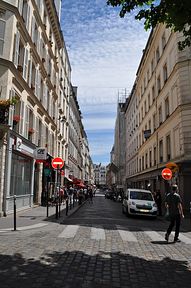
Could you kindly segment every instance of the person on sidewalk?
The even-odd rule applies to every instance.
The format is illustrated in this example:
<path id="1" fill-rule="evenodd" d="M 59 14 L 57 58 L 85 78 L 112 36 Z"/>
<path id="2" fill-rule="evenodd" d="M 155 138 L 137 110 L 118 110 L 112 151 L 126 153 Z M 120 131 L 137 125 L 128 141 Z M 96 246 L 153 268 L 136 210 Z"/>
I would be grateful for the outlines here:
<path id="1" fill-rule="evenodd" d="M 177 185 L 173 185 L 170 193 L 166 195 L 165 205 L 169 215 L 170 224 L 165 235 L 165 240 L 168 241 L 169 239 L 169 235 L 170 235 L 175 224 L 176 223 L 175 231 L 174 242 L 180 242 L 179 238 L 179 234 L 181 218 L 184 218 L 183 209 L 182 207 L 180 195 L 177 192 Z"/>

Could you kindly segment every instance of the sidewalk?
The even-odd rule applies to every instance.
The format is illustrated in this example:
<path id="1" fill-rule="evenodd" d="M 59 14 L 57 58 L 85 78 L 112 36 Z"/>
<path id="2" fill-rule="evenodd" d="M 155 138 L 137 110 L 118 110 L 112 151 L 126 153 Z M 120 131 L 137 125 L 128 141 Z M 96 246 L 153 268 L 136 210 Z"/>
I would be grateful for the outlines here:
<path id="1" fill-rule="evenodd" d="M 77 204 L 79 203 L 75 203 L 75 206 L 70 209 L 70 205 L 69 204 L 68 214 L 66 217 L 66 205 L 64 204 L 61 205 L 60 214 L 60 218 L 59 216 L 57 220 L 56 218 L 56 207 L 54 206 L 49 207 L 48 212 L 49 217 L 48 218 L 46 217 L 47 213 L 47 207 L 38 206 L 30 208 L 30 206 L 28 209 L 24 210 L 17 211 L 16 218 L 16 226 L 17 230 L 24 230 L 38 228 L 48 225 L 48 222 L 52 222 L 59 223 L 65 219 L 66 218 L 75 213 L 85 202 L 84 202 L 80 205 Z M 6 217 L 0 217 L 0 232 L 6 232 L 7 229 L 9 231 L 14 229 L 14 216 L 15 215 L 11 214 Z"/>

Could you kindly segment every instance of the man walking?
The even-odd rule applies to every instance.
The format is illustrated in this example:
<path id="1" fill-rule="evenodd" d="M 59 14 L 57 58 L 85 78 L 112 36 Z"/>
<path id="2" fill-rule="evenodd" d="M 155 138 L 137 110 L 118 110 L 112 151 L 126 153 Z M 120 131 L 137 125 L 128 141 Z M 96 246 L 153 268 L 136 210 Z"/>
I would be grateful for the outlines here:
<path id="1" fill-rule="evenodd" d="M 178 186 L 174 185 L 172 187 L 171 193 L 167 194 L 165 202 L 166 209 L 168 210 L 169 214 L 170 224 L 165 235 L 165 240 L 168 241 L 169 239 L 169 235 L 170 235 L 175 224 L 176 223 L 175 231 L 174 242 L 180 242 L 179 238 L 179 234 L 181 218 L 184 218 L 183 209 L 182 207 L 180 195 L 177 192 L 177 187 Z"/>

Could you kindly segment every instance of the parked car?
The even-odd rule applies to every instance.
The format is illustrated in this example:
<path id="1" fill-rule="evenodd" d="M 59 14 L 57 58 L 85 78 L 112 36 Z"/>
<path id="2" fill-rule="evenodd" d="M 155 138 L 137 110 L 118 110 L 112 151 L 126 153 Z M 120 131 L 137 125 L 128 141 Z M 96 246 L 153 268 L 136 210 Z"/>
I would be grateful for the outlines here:
<path id="1" fill-rule="evenodd" d="M 132 215 L 144 215 L 154 217 L 158 216 L 157 215 L 157 206 L 155 202 L 152 194 L 151 191 L 147 190 L 139 189 L 129 188 L 124 192 L 124 196 L 122 204 L 122 212 L 126 214 L 127 216 Z"/>

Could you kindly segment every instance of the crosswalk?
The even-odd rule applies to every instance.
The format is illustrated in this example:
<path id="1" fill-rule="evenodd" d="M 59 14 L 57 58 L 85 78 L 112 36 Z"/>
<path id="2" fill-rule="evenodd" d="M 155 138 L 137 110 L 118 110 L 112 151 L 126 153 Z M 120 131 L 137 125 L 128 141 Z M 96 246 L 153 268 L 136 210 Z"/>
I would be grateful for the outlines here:
<path id="1" fill-rule="evenodd" d="M 58 236 L 58 238 L 63 238 L 68 239 L 78 237 L 82 229 L 86 231 L 86 236 L 85 237 L 90 239 L 99 241 L 100 240 L 107 240 L 107 236 L 112 234 L 113 231 L 115 231 L 115 237 L 120 238 L 123 242 L 127 242 L 138 243 L 142 237 L 140 237 L 140 233 L 145 237 L 151 242 L 158 242 L 160 245 L 160 241 L 165 241 L 164 238 L 165 232 L 163 231 L 152 231 L 151 229 L 147 228 L 142 228 L 141 230 L 137 231 L 131 231 L 121 226 L 117 225 L 112 228 L 114 229 L 103 229 L 105 228 L 100 226 L 94 227 L 87 226 L 71 225 L 65 225 L 64 229 L 63 230 Z M 183 244 L 191 245 L 191 233 L 180 233 L 179 238 Z M 170 241 L 172 241 L 174 237 L 173 231 L 170 237 Z"/>

